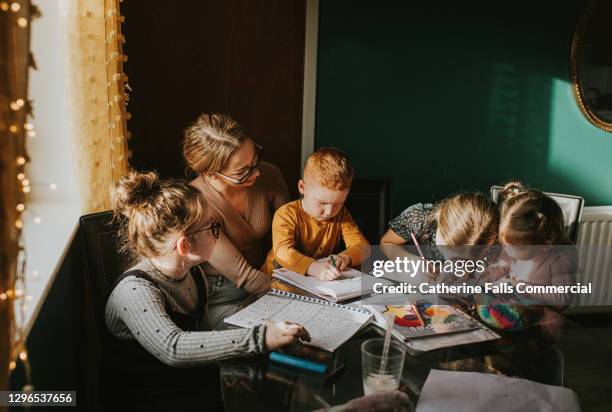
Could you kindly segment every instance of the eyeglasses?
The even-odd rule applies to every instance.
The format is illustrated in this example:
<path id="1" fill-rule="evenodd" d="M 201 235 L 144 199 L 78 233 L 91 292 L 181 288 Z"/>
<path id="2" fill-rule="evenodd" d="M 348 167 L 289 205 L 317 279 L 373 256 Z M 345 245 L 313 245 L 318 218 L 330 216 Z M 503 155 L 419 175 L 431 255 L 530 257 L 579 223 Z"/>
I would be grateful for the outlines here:
<path id="1" fill-rule="evenodd" d="M 229 181 L 237 185 L 239 185 L 243 183 L 251 177 L 255 170 L 259 168 L 259 164 L 264 152 L 264 148 L 258 144 L 254 143 L 255 153 L 254 159 L 254 163 L 248 167 L 247 171 L 240 177 L 233 177 L 222 174 L 218 172 L 215 174 L 224 178 Z"/>
<path id="2" fill-rule="evenodd" d="M 218 239 L 220 234 L 221 224 L 214 220 L 212 220 L 210 224 L 203 228 L 190 232 L 186 233 L 186 235 L 190 236 L 201 232 L 210 230 L 212 235 L 215 239 Z"/>
<path id="3" fill-rule="evenodd" d="M 204 227 L 194 231 L 185 233 L 184 235 L 187 236 L 192 236 L 198 233 L 205 231 L 210 230 L 212 235 L 214 239 L 218 239 L 220 234 L 221 224 L 214 220 L 212 220 L 210 224 Z M 176 244 L 173 248 L 175 251 L 177 248 Z"/>

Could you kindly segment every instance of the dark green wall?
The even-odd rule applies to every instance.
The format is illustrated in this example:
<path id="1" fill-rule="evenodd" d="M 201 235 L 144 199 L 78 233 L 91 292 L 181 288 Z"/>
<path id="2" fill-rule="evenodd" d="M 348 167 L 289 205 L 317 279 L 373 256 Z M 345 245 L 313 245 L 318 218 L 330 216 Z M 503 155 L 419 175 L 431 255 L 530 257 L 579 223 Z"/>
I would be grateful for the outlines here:
<path id="1" fill-rule="evenodd" d="M 316 130 L 316 146 L 333 145 L 344 149 L 354 161 L 359 176 L 392 176 L 394 185 L 393 214 L 397 213 L 410 204 L 420 201 L 435 201 L 459 190 L 487 190 L 491 185 L 516 178 L 543 190 L 584 195 L 587 205 L 612 204 L 612 135 L 592 126 L 580 113 L 572 93 L 569 77 L 569 55 L 572 33 L 583 2 L 575 0 L 551 1 L 457 2 L 453 1 L 423 2 L 382 0 L 378 1 L 320 0 Z"/>

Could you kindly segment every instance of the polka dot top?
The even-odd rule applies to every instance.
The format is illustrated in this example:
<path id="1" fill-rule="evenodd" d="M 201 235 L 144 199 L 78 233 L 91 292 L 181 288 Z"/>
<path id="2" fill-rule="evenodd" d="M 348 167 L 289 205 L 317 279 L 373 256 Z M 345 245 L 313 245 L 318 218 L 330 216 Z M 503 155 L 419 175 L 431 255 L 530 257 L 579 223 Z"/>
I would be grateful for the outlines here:
<path id="1" fill-rule="evenodd" d="M 127 276 L 117 284 L 108 299 L 105 312 L 106 322 L 109 331 L 120 340 L 135 340 L 158 359 L 167 365 L 179 367 L 200 366 L 207 363 L 232 357 L 265 352 L 265 326 L 259 325 L 250 329 L 238 329 L 222 331 L 210 331 L 206 316 L 201 325 L 202 331 L 183 331 L 172 321 L 166 311 L 166 307 L 174 311 L 187 314 L 194 314 L 198 309 L 198 292 L 194 280 L 188 273 L 181 279 L 171 279 L 158 272 L 148 262 L 144 261 L 131 268 L 144 271 L 158 283 L 156 285 L 145 279 L 134 276 Z"/>

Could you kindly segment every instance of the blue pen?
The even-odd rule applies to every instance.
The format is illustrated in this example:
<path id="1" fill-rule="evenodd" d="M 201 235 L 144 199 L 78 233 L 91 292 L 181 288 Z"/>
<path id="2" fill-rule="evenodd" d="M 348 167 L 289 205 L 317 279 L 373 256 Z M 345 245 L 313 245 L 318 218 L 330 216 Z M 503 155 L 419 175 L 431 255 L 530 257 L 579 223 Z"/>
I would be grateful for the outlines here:
<path id="1" fill-rule="evenodd" d="M 320 363 L 307 360 L 297 357 L 276 352 L 271 352 L 269 356 L 270 360 L 287 365 L 306 370 L 322 374 L 327 370 L 327 365 Z"/>

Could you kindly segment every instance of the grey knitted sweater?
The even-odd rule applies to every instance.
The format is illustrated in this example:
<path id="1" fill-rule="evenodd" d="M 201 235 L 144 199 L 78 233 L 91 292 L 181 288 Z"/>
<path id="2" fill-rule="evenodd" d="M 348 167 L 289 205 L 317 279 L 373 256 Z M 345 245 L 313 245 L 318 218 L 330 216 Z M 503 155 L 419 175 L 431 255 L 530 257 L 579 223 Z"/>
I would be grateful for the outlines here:
<path id="1" fill-rule="evenodd" d="M 250 329 L 238 329 L 222 331 L 183 331 L 171 320 L 165 309 L 167 304 L 173 311 L 189 314 L 197 312 L 198 298 L 198 291 L 192 276 L 188 273 L 180 280 L 168 278 L 156 270 L 146 260 L 130 268 L 144 271 L 157 282 L 157 286 L 146 279 L 129 276 L 120 281 L 114 289 L 108 299 L 105 312 L 107 327 L 114 336 L 124 340 L 134 339 L 148 351 L 165 364 L 178 367 L 200 366 L 207 363 L 232 357 L 265 352 L 265 325 L 260 325 Z M 203 329 L 207 329 L 207 323 L 205 318 L 202 323 Z"/>

